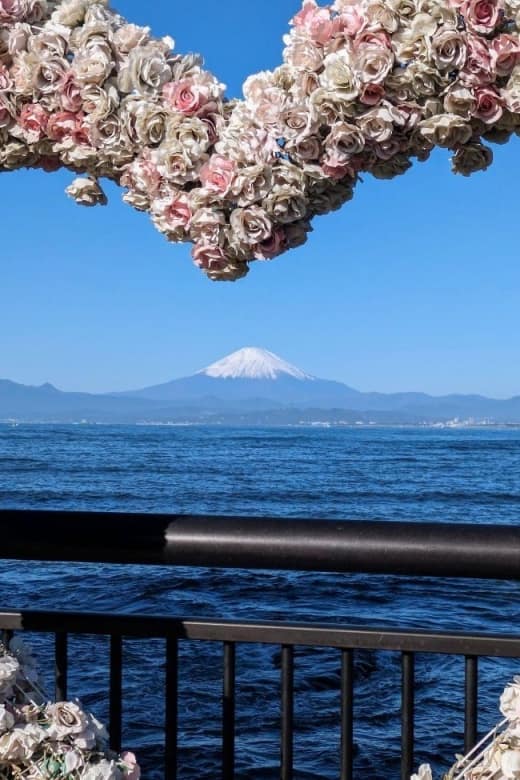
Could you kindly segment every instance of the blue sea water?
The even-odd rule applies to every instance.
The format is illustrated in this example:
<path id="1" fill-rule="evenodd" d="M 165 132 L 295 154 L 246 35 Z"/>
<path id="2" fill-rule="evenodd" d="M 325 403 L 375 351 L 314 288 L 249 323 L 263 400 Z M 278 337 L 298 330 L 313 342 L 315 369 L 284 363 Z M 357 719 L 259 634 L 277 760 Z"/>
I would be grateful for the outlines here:
<path id="1" fill-rule="evenodd" d="M 0 508 L 19 508 L 228 514 L 291 517 L 504 523 L 520 521 L 520 430 L 254 428 L 59 426 L 0 426 Z M 520 584 L 350 575 L 175 569 L 171 568 L 0 562 L 0 608 L 39 608 L 117 611 L 178 616 L 335 622 L 343 624 L 516 633 L 519 621 Z M 302 648 L 296 651 L 296 780 L 329 780 L 338 777 L 339 707 L 339 659 L 337 651 Z M 399 777 L 400 658 L 395 653 L 358 652 L 356 660 L 356 778 L 395 780 Z M 277 778 L 280 648 L 239 646 L 237 654 L 238 778 Z M 183 780 L 218 778 L 221 650 L 209 644 L 185 642 L 181 652 L 179 777 Z M 417 763 L 428 760 L 445 770 L 463 746 L 463 659 L 420 654 L 417 661 Z M 124 641 L 125 744 L 138 752 L 146 778 L 161 778 L 164 666 L 162 641 Z M 107 641 L 80 636 L 71 640 L 71 691 L 100 717 L 107 719 Z M 497 699 L 504 684 L 520 667 L 520 662 L 484 659 L 481 665 L 481 728 L 484 732 L 498 720 Z M 49 684 L 52 672 L 50 639 L 33 637 Z"/>

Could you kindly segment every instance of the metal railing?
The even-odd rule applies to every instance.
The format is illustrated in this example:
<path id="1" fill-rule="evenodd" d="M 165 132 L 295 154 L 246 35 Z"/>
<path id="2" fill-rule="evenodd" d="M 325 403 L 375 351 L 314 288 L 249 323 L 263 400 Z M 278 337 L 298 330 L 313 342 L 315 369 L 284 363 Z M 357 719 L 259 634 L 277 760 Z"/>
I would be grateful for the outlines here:
<path id="1" fill-rule="evenodd" d="M 9 559 L 98 562 L 400 574 L 422 576 L 520 579 L 520 528 L 505 526 L 477 526 L 424 523 L 346 522 L 241 518 L 213 518 L 83 513 L 16 512 L 0 511 L 0 558 Z M 293 779 L 294 701 L 294 652 L 298 646 L 337 648 L 341 670 L 339 700 L 341 780 L 353 780 L 354 728 L 354 656 L 358 649 L 399 652 L 401 659 L 401 779 L 408 780 L 414 768 L 414 745 L 415 654 L 420 653 L 459 655 L 465 657 L 465 747 L 468 751 L 478 739 L 478 673 L 480 657 L 520 658 L 520 635 L 495 635 L 293 623 L 198 620 L 159 616 L 38 611 L 0 612 L 0 629 L 55 633 L 56 697 L 67 696 L 68 659 L 67 646 L 69 633 L 110 636 L 109 683 L 110 735 L 112 748 L 120 749 L 122 733 L 122 638 L 162 638 L 166 640 L 166 670 L 165 775 L 168 780 L 177 779 L 179 646 L 182 641 L 218 642 L 222 648 L 222 722 L 221 775 L 224 780 L 235 778 L 236 647 L 240 642 L 281 646 L 280 709 L 280 780 Z"/>

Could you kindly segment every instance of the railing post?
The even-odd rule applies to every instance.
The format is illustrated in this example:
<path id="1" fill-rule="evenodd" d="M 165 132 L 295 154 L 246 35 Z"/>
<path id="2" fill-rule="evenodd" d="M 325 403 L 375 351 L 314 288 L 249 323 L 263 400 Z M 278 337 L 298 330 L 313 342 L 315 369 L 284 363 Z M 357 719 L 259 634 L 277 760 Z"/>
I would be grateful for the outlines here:
<path id="1" fill-rule="evenodd" d="M 478 739 L 478 657 L 469 655 L 465 657 L 465 726 L 464 737 L 465 753 L 469 752 L 475 745 Z"/>
<path id="2" fill-rule="evenodd" d="M 414 683 L 415 663 L 415 658 L 413 653 L 409 652 L 402 652 L 402 710 L 401 714 L 402 726 L 401 769 L 401 780 L 409 780 L 413 771 L 414 761 L 414 715 L 415 693 Z"/>
<path id="3" fill-rule="evenodd" d="M 341 757 L 340 780 L 352 780 L 353 774 L 353 686 L 354 681 L 353 652 L 349 649 L 343 649 L 341 652 Z"/>
<path id="4" fill-rule="evenodd" d="M 281 671 L 282 677 L 281 682 L 282 686 L 281 695 L 281 770 L 280 774 L 281 780 L 293 780 L 293 741 L 294 719 L 294 647 L 291 645 L 283 645 L 281 652 Z"/>

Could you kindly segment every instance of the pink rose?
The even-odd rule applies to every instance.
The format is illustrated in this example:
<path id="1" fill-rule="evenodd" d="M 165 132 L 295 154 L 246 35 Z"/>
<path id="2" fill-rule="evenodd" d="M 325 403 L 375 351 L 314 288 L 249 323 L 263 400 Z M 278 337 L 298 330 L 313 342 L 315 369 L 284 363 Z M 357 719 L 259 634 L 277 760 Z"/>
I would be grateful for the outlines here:
<path id="1" fill-rule="evenodd" d="M 32 143 L 39 141 L 44 137 L 46 130 L 49 117 L 48 113 L 43 109 L 41 105 L 35 103 L 24 105 L 20 114 L 19 123 L 23 130 L 25 130 L 29 136 L 29 142 Z"/>
<path id="2" fill-rule="evenodd" d="M 339 16 L 331 19 L 329 10 L 323 9 L 319 9 L 310 22 L 308 31 L 313 41 L 321 45 L 325 45 L 341 31 L 342 27 L 342 22 Z"/>
<path id="3" fill-rule="evenodd" d="M 354 37 L 360 33 L 367 24 L 367 20 L 364 14 L 355 6 L 353 5 L 348 7 L 342 12 L 340 16 L 343 32 L 350 37 Z"/>
<path id="4" fill-rule="evenodd" d="M 260 260 L 269 260 L 280 254 L 284 249 L 286 245 L 286 235 L 283 228 L 276 228 L 269 238 L 254 247 L 254 258 Z"/>
<path id="5" fill-rule="evenodd" d="M 461 7 L 461 12 L 469 29 L 474 32 L 486 35 L 494 31 L 500 17 L 501 8 L 499 4 L 498 0 L 465 0 Z"/>
<path id="6" fill-rule="evenodd" d="M 26 3 L 22 0 L 0 0 L 0 21 L 6 20 L 9 21 L 21 21 L 24 19 L 27 9 Z"/>
<path id="7" fill-rule="evenodd" d="M 339 181 L 349 175 L 353 176 L 353 170 L 352 166 L 341 161 L 336 156 L 328 156 L 322 163 L 321 167 L 323 172 L 328 178 Z"/>
<path id="8" fill-rule="evenodd" d="M 142 157 L 137 159 L 127 167 L 121 179 L 121 185 L 129 189 L 145 193 L 148 195 L 153 195 L 158 191 L 161 180 L 161 176 L 155 164 L 149 159 Z"/>
<path id="9" fill-rule="evenodd" d="M 354 42 L 354 48 L 357 52 L 361 48 L 368 45 L 373 46 L 378 46 L 387 49 L 391 49 L 392 47 L 390 36 L 383 30 L 376 32 L 368 30 L 357 35 Z"/>
<path id="10" fill-rule="evenodd" d="M 385 94 L 384 87 L 380 84 L 370 84 L 370 83 L 363 86 L 362 90 L 359 97 L 360 102 L 366 105 L 374 106 L 379 104 Z"/>
<path id="11" fill-rule="evenodd" d="M 303 8 L 294 18 L 292 23 L 295 27 L 302 28 L 306 31 L 314 42 L 323 45 L 327 44 L 342 28 L 342 20 L 338 15 L 332 19 L 330 9 L 318 7 L 313 0 L 307 0 L 304 4 Z"/>
<path id="12" fill-rule="evenodd" d="M 200 180 L 204 187 L 210 191 L 222 194 L 227 194 L 233 180 L 236 166 L 234 162 L 220 155 L 215 154 L 210 159 L 201 169 L 199 174 Z"/>
<path id="13" fill-rule="evenodd" d="M 121 757 L 126 769 L 125 774 L 125 780 L 140 780 L 141 773 L 140 768 L 137 762 L 136 756 L 130 752 L 124 752 Z"/>
<path id="14" fill-rule="evenodd" d="M 497 75 L 501 77 L 510 75 L 515 66 L 520 62 L 520 43 L 518 37 L 507 34 L 501 34 L 492 41 L 491 45 L 496 56 L 496 67 Z"/>
<path id="15" fill-rule="evenodd" d="M 495 56 L 493 51 L 487 42 L 473 35 L 467 35 L 467 57 L 465 65 L 460 74 L 460 79 L 465 85 L 476 86 L 484 86 L 494 81 L 495 77 L 494 62 Z"/>
<path id="16" fill-rule="evenodd" d="M 192 250 L 192 256 L 196 266 L 203 270 L 210 271 L 219 271 L 224 269 L 226 265 L 226 258 L 223 251 L 220 247 L 212 245 L 196 244 Z"/>
<path id="17" fill-rule="evenodd" d="M 71 71 L 68 71 L 61 83 L 59 89 L 59 93 L 61 105 L 65 111 L 76 112 L 82 108 L 83 102 L 80 86 L 76 83 L 74 75 Z"/>
<path id="18" fill-rule="evenodd" d="M 63 111 L 52 114 L 49 118 L 47 129 L 47 133 L 50 139 L 61 142 L 66 138 L 71 138 L 75 136 L 78 124 L 78 114 L 66 111 Z"/>
<path id="19" fill-rule="evenodd" d="M 291 21 L 291 24 L 296 27 L 301 27 L 306 28 L 312 18 L 317 10 L 319 10 L 317 4 L 314 0 L 305 0 L 302 10 L 295 15 Z"/>
<path id="20" fill-rule="evenodd" d="M 491 87 L 475 89 L 476 105 L 473 115 L 487 124 L 494 124 L 500 119 L 503 113 L 503 101 L 497 92 Z"/>
<path id="21" fill-rule="evenodd" d="M 163 89 L 163 96 L 166 102 L 178 111 L 187 116 L 192 116 L 198 113 L 208 101 L 209 96 L 207 88 L 189 79 L 185 79 L 178 82 L 172 82 L 165 85 Z"/>
<path id="22" fill-rule="evenodd" d="M 184 194 L 178 194 L 171 202 L 167 203 L 163 211 L 163 215 L 171 229 L 182 228 L 187 230 L 192 217 L 192 212 L 188 196 Z"/>

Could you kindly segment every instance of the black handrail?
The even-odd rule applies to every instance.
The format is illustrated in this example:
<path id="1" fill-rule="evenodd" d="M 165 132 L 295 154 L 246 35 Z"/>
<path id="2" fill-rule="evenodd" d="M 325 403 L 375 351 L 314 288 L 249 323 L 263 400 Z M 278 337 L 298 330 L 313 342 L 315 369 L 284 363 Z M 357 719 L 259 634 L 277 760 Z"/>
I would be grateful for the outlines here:
<path id="1" fill-rule="evenodd" d="M 520 526 L 408 522 L 315 520 L 226 517 L 194 517 L 163 514 L 136 514 L 80 512 L 20 511 L 0 510 L 0 559 L 181 565 L 236 568 L 346 572 L 494 579 L 520 579 Z"/>

